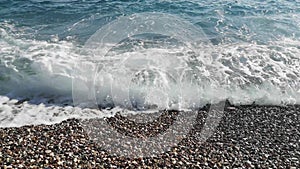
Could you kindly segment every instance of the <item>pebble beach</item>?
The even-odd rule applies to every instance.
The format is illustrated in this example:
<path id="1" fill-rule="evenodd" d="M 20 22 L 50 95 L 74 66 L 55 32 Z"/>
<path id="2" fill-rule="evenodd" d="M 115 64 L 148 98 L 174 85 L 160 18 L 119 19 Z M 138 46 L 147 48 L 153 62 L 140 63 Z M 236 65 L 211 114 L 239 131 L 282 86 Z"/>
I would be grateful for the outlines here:
<path id="1" fill-rule="evenodd" d="M 0 0 L 0 169 L 17 168 L 49 169 L 106 168 L 157 168 L 244 169 L 259 168 L 300 169 L 300 0 L 275 1 L 271 0 L 234 0 L 230 1 L 184 0 L 177 1 L 165 0 L 130 1 L 112 0 Z"/>
<path id="2" fill-rule="evenodd" d="M 177 146 L 172 147 L 170 151 L 151 157 L 130 158 L 113 155 L 108 153 L 88 136 L 79 119 L 69 119 L 57 124 L 49 125 L 30 125 L 19 127 L 0 128 L 0 164 L 1 168 L 286 168 L 295 169 L 300 167 L 300 106 L 252 106 L 231 106 L 226 108 L 223 117 L 214 133 L 205 142 L 200 144 L 194 137 L 195 133 L 200 131 L 205 117 L 205 110 L 199 110 L 196 124 L 195 124 L 187 137 L 183 139 Z M 151 124 L 147 126 L 149 129 L 145 137 L 165 130 L 164 124 L 169 124 L 176 112 L 165 112 L 159 118 L 159 122 L 155 121 Z M 134 129 L 137 125 L 129 123 L 120 123 L 124 117 L 120 116 L 116 116 L 107 119 L 112 125 L 116 126 L 120 129 L 126 129 L 130 128 L 130 130 L 118 130 L 124 133 L 140 129 Z M 149 128 L 155 128 L 158 130 L 152 130 Z"/>

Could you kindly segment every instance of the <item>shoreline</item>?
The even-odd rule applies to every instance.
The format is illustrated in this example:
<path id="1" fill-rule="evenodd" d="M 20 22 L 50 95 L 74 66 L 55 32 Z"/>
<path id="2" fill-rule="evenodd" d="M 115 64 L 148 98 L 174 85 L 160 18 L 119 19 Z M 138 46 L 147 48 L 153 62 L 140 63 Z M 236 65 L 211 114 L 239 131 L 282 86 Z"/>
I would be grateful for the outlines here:
<path id="1" fill-rule="evenodd" d="M 182 140 L 179 144 L 170 150 L 155 157 L 133 158 L 133 159 L 111 155 L 94 142 L 90 140 L 78 119 L 71 119 L 52 125 L 33 125 L 18 127 L 0 128 L 0 166 L 8 168 L 48 168 L 117 168 L 130 167 L 153 168 L 160 168 L 164 166 L 171 168 L 177 167 L 182 168 L 262 168 L 296 168 L 300 166 L 300 106 L 270 106 L 246 105 L 234 106 L 230 105 L 225 110 L 222 118 L 217 128 L 211 136 L 204 143 L 199 144 L 192 136 L 201 129 L 204 116 L 197 116 L 197 122 L 187 137 Z M 154 127 L 160 124 L 166 124 L 171 123 L 170 113 L 165 113 L 166 120 L 159 123 L 153 123 Z M 118 120 L 111 120 L 111 122 L 120 128 L 124 127 L 124 123 L 116 123 Z"/>

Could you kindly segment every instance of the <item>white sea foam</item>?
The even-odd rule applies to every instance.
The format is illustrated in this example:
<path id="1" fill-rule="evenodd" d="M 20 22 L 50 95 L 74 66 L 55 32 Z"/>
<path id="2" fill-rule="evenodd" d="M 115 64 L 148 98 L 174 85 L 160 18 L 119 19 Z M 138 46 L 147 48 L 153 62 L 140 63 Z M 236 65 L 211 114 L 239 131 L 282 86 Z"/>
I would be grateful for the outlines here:
<path id="1" fill-rule="evenodd" d="M 72 82 L 73 72 L 85 71 L 83 70 L 74 70 L 75 65 L 79 63 L 83 56 L 80 45 L 66 41 L 47 41 L 21 38 L 9 30 L 14 28 L 10 25 L 0 25 L 0 93 L 2 96 L 0 98 L 0 126 L 18 126 L 28 124 L 52 123 L 59 122 L 68 118 L 84 118 L 86 117 L 105 116 L 106 112 L 75 107 L 71 107 L 70 101 L 72 100 Z M 199 62 L 197 68 L 198 76 L 201 80 L 200 87 L 194 84 L 191 86 L 181 83 L 181 97 L 185 99 L 185 107 L 194 107 L 201 106 L 207 103 L 219 101 L 228 98 L 233 104 L 248 104 L 254 102 L 257 104 L 272 104 L 276 105 L 285 104 L 300 104 L 300 44 L 299 40 L 291 39 L 279 39 L 281 40 L 269 42 L 265 44 L 246 43 L 226 44 L 221 44 L 208 48 L 199 45 L 199 49 L 207 50 L 212 54 L 210 59 L 197 58 Z M 170 51 L 162 51 L 153 49 L 149 50 L 143 50 L 147 56 L 155 56 L 158 52 L 170 53 Z M 120 85 L 115 85 L 115 95 L 121 95 L 124 86 Z M 19 105 L 14 105 L 17 100 L 28 98 L 30 102 L 25 102 Z M 104 93 L 112 89 L 103 87 L 101 91 Z M 98 80 L 102 78 L 102 74 L 98 74 Z M 171 88 L 176 90 L 176 84 Z M 120 74 L 123 79 L 125 74 Z M 67 104 L 63 104 L 66 99 Z M 86 55 L 83 57 L 90 57 Z"/>

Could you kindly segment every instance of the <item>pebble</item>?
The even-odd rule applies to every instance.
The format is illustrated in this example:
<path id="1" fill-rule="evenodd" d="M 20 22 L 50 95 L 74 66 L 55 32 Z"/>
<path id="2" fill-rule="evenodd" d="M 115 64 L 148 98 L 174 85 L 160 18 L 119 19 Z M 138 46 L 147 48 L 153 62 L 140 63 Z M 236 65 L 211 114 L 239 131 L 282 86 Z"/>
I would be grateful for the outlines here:
<path id="1" fill-rule="evenodd" d="M 290 107 L 270 107 L 259 106 L 249 107 L 238 106 L 227 109 L 231 111 L 225 111 L 225 115 L 214 134 L 205 142 L 200 144 L 192 137 L 199 129 L 194 129 L 190 131 L 190 135 L 171 150 L 157 156 L 132 159 L 109 154 L 96 143 L 90 140 L 80 124 L 79 120 L 71 119 L 58 124 L 50 125 L 27 126 L 16 128 L 0 128 L 0 164 L 0 168 L 85 168 L 161 168 L 165 166 L 169 168 L 252 168 L 259 166 L 262 168 L 274 168 L 278 167 L 295 169 L 299 166 L 300 152 L 300 134 L 294 131 L 300 124 L 300 106 Z M 171 123 L 170 114 L 166 114 L 164 119 L 160 119 L 159 123 L 150 123 L 149 126 L 138 126 L 119 117 L 119 121 L 113 121 L 112 124 L 124 128 L 124 133 L 132 134 L 135 133 L 142 138 L 146 138 L 152 136 L 164 130 L 164 127 Z M 195 126 L 201 128 L 201 123 L 202 119 L 198 119 L 200 123 Z"/>
<path id="2" fill-rule="evenodd" d="M 45 150 L 46 155 L 47 154 L 51 153 L 51 150 Z"/>

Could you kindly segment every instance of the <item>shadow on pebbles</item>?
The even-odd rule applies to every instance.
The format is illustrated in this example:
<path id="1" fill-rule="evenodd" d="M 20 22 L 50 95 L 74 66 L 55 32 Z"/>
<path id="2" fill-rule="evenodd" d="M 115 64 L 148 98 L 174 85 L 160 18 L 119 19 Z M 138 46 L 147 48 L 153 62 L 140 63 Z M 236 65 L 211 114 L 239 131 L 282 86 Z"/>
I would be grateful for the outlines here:
<path id="1" fill-rule="evenodd" d="M 136 122 L 131 120 L 133 115 L 127 117 L 119 114 L 113 117 L 105 119 L 93 119 L 82 121 L 75 119 L 70 119 L 57 124 L 49 125 L 26 126 L 15 128 L 0 128 L 0 166 L 3 168 L 288 168 L 295 169 L 300 167 L 300 106 L 288 106 L 284 107 L 274 106 L 232 106 L 225 109 L 224 114 L 219 124 L 212 135 L 205 142 L 201 143 L 195 138 L 195 134 L 201 131 L 207 116 L 207 111 L 204 109 L 198 111 L 197 119 L 192 128 L 188 133 L 186 137 L 182 138 L 180 142 L 165 152 L 151 157 L 139 157 L 131 158 L 124 156 L 113 155 L 107 151 L 95 141 L 83 126 L 87 124 L 94 126 L 105 121 L 119 133 L 125 136 L 142 139 L 152 137 L 164 132 L 174 123 L 179 112 L 175 111 L 163 111 L 152 114 L 145 114 L 145 116 L 158 116 L 153 120 L 145 124 Z"/>

